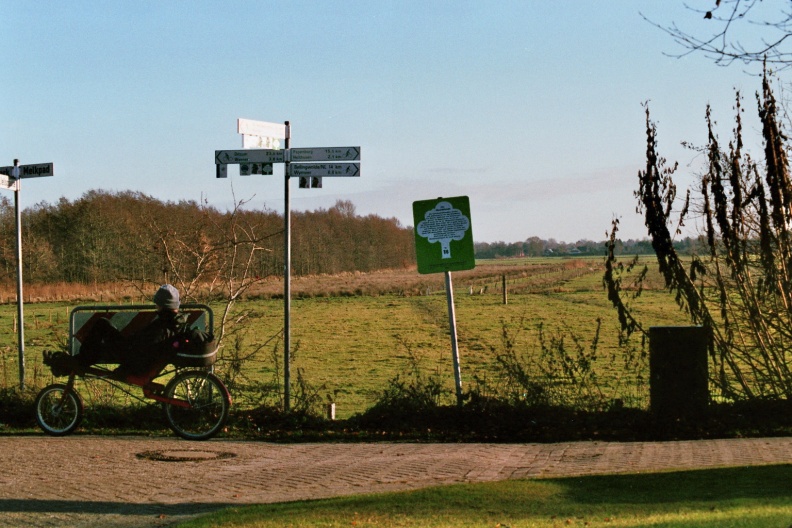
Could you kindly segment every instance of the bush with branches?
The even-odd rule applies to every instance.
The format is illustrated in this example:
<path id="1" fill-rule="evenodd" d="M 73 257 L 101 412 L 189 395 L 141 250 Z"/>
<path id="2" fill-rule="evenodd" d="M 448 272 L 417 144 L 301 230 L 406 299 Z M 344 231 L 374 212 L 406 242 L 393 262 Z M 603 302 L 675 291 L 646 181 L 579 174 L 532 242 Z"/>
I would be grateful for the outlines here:
<path id="1" fill-rule="evenodd" d="M 702 150 L 706 155 L 706 169 L 699 175 L 697 188 L 680 200 L 673 178 L 678 165 L 670 165 L 658 154 L 656 126 L 646 110 L 647 153 L 646 168 L 638 173 L 639 187 L 635 194 L 657 257 L 658 268 L 680 308 L 686 311 L 692 324 L 704 326 L 711 331 L 710 355 L 713 366 L 711 380 L 725 400 L 792 397 L 792 374 L 788 365 L 792 356 L 792 189 L 787 142 L 769 77 L 765 71 L 761 91 L 756 96 L 764 146 L 763 161 L 756 161 L 744 151 L 741 96 L 737 93 L 736 120 L 733 138 L 724 149 L 715 133 L 711 112 L 707 109 L 708 145 Z M 646 337 L 648 331 L 634 315 L 631 305 L 639 294 L 647 269 L 636 270 L 636 261 L 625 263 L 615 258 L 614 249 L 619 223 L 615 221 L 611 232 L 604 284 L 618 315 L 625 338 L 636 332 Z M 698 215 L 702 239 L 706 241 L 707 252 L 688 259 L 680 258 L 672 244 L 690 215 Z M 635 280 L 629 289 L 625 287 L 625 280 Z"/>

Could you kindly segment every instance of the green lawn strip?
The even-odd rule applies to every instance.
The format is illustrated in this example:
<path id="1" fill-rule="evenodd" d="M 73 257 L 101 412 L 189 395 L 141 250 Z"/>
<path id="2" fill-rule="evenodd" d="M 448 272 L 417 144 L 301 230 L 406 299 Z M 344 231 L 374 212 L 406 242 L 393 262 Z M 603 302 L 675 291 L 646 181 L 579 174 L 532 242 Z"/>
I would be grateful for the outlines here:
<path id="1" fill-rule="evenodd" d="M 648 474 L 614 475 L 532 480 L 521 480 L 446 486 L 407 492 L 367 495 L 332 499 L 230 508 L 178 525 L 183 528 L 226 527 L 258 528 L 281 527 L 422 527 L 437 528 L 486 527 L 501 528 L 571 526 L 607 527 L 752 527 L 789 526 L 792 514 L 792 465 L 777 465 Z"/>

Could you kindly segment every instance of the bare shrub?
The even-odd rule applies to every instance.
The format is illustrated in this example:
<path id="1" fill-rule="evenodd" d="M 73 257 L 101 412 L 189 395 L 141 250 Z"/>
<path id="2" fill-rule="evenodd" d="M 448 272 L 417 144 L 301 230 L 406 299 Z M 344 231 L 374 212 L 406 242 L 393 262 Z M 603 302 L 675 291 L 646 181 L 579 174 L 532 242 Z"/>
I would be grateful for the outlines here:
<path id="1" fill-rule="evenodd" d="M 761 94 L 757 94 L 758 111 L 764 142 L 764 162 L 756 162 L 743 151 L 741 96 L 737 93 L 734 137 L 724 149 L 715 134 L 711 113 L 707 108 L 708 145 L 700 151 L 707 156 L 707 167 L 699 177 L 697 195 L 692 198 L 689 190 L 684 199 L 678 198 L 673 178 L 677 165 L 667 165 L 657 151 L 656 127 L 646 110 L 647 154 L 646 169 L 639 172 L 639 187 L 635 194 L 657 257 L 657 264 L 666 288 L 694 325 L 702 325 L 710 331 L 711 383 L 717 388 L 719 397 L 729 400 L 792 397 L 792 373 L 789 366 L 792 347 L 792 177 L 789 167 L 787 140 L 769 78 L 765 71 Z M 640 294 L 646 270 L 638 270 L 634 263 L 625 264 L 615 259 L 614 250 L 618 222 L 614 222 L 604 281 L 610 299 L 617 311 L 625 339 L 636 333 L 646 339 L 647 329 L 634 317 L 631 305 Z M 676 253 L 673 242 L 692 211 L 699 216 L 707 253 L 684 260 Z M 623 282 L 634 279 L 636 287 L 626 296 Z"/>

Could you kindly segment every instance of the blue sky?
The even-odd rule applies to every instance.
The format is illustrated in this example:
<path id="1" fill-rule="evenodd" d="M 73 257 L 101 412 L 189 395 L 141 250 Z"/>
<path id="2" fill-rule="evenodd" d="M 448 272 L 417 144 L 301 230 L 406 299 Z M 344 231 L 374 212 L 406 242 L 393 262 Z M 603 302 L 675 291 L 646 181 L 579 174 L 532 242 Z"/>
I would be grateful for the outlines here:
<path id="1" fill-rule="evenodd" d="M 661 154 L 682 164 L 679 186 L 689 185 L 701 159 L 678 145 L 682 141 L 706 143 L 705 107 L 711 103 L 723 139 L 731 135 L 735 87 L 745 92 L 745 106 L 752 110 L 759 80 L 739 65 L 722 69 L 697 54 L 679 59 L 664 55 L 680 51 L 668 37 L 642 19 L 640 13 L 663 24 L 674 21 L 693 30 L 707 26 L 675 0 L 547 1 L 484 2 L 462 1 L 73 1 L 65 2 L 0 0 L 3 30 L 0 58 L 4 73 L 0 89 L 0 165 L 55 162 L 56 177 L 24 181 L 21 196 L 23 206 L 79 197 L 89 189 L 138 190 L 163 200 L 202 199 L 223 210 L 237 199 L 251 199 L 249 207 L 284 211 L 282 168 L 272 176 L 240 177 L 232 167 L 226 180 L 215 179 L 214 150 L 240 148 L 236 118 L 292 123 L 292 147 L 361 146 L 361 178 L 326 178 L 322 189 L 302 190 L 292 181 L 292 209 L 330 208 L 338 199 L 353 201 L 359 213 L 398 218 L 403 225 L 412 225 L 412 202 L 444 196 L 470 196 L 473 237 L 478 241 L 516 241 L 536 236 L 570 242 L 585 238 L 602 240 L 614 217 L 621 218 L 622 238 L 642 238 L 646 235 L 632 195 L 645 155 L 644 102 L 648 100 L 654 121 L 658 122 Z"/>

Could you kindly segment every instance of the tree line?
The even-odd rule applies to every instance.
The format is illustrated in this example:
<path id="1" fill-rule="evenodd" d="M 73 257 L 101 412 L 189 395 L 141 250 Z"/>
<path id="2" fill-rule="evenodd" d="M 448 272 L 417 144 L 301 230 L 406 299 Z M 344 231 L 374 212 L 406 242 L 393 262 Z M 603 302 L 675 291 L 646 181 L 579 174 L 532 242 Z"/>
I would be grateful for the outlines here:
<path id="1" fill-rule="evenodd" d="M 55 203 L 42 202 L 22 212 L 23 274 L 26 282 L 52 282 L 89 283 L 125 280 L 156 283 L 167 281 L 183 285 L 246 278 L 253 281 L 272 276 L 282 276 L 284 270 L 283 215 L 270 210 L 248 210 L 242 202 L 228 212 L 194 201 L 163 201 L 139 192 L 93 190 L 74 200 L 62 198 Z M 297 275 L 362 271 L 410 266 L 415 261 L 412 229 L 400 225 L 398 219 L 357 215 L 353 203 L 339 200 L 333 207 L 309 212 L 292 212 L 292 269 Z M 16 263 L 14 206 L 7 197 L 0 197 L 0 280 L 15 281 Z"/>
<path id="2" fill-rule="evenodd" d="M 218 281 L 227 283 L 237 277 L 253 281 L 284 274 L 283 215 L 271 210 L 248 210 L 243 202 L 226 212 L 195 201 L 163 201 L 139 192 L 91 190 L 74 200 L 62 198 L 55 203 L 41 202 L 23 211 L 23 272 L 26 283 L 97 283 L 129 280 L 143 284 L 167 281 L 185 286 Z M 292 273 L 296 275 L 328 274 L 409 267 L 415 264 L 414 235 L 411 226 L 402 226 L 397 219 L 357 215 L 353 202 L 340 200 L 328 209 L 292 213 Z M 606 241 L 581 240 L 568 243 L 531 237 L 521 242 L 475 243 L 475 258 L 489 259 L 525 256 L 605 256 Z M 0 197 L 0 281 L 15 281 L 16 263 L 14 206 L 6 196 Z M 617 254 L 654 254 L 650 240 L 618 241 Z M 688 238 L 674 242 L 681 254 L 692 253 L 701 245 L 700 240 Z"/>
<path id="3" fill-rule="evenodd" d="M 554 256 L 563 257 L 588 256 L 606 256 L 609 241 L 605 240 L 597 242 L 585 239 L 579 240 L 573 243 L 559 242 L 552 238 L 545 240 L 538 237 L 530 237 L 524 241 L 509 243 L 501 241 L 491 243 L 481 242 L 475 243 L 475 257 L 481 259 L 491 259 L 525 257 L 550 257 Z M 654 255 L 655 251 L 649 239 L 614 240 L 614 255 Z M 673 241 L 674 246 L 677 252 L 682 255 L 692 255 L 707 251 L 706 241 L 698 237 L 688 237 Z"/>

